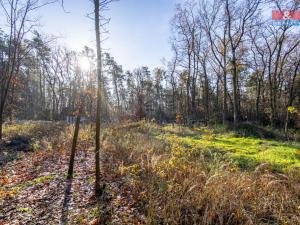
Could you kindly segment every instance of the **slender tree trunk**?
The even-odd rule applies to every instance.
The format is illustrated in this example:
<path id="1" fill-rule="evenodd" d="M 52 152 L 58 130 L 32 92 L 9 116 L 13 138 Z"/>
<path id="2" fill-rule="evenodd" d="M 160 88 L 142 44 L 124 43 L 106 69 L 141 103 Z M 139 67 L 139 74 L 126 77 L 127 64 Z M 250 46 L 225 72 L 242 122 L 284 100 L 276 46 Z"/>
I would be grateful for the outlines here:
<path id="1" fill-rule="evenodd" d="M 43 88 L 42 77 L 42 73 L 40 70 L 39 77 L 39 85 L 40 103 L 41 103 L 40 108 L 41 111 L 44 111 L 44 107 L 43 96 L 43 90 L 42 86 Z"/>
<path id="2" fill-rule="evenodd" d="M 220 90 L 220 77 L 219 74 L 217 79 L 216 86 L 216 100 L 215 104 L 214 108 L 215 106 L 215 110 L 217 113 L 217 118 L 218 120 L 220 119 L 219 115 L 220 109 L 219 105 L 220 106 L 219 102 Z"/>
<path id="3" fill-rule="evenodd" d="M 270 81 L 268 82 L 270 83 L 269 90 L 269 94 L 270 102 L 271 110 L 270 119 L 271 127 L 274 127 L 275 113 L 275 111 L 273 101 L 273 87 L 272 83 L 270 79 L 272 78 L 269 78 Z"/>
<path id="4" fill-rule="evenodd" d="M 71 151 L 71 154 L 70 159 L 68 172 L 67 179 L 71 179 L 73 176 L 74 161 L 75 157 L 77 141 L 79 132 L 80 121 L 83 108 L 83 103 L 81 103 L 77 116 L 75 124 L 75 127 L 73 139 Z"/>
<path id="5" fill-rule="evenodd" d="M 226 123 L 227 117 L 227 75 L 225 71 L 224 70 L 223 81 L 223 106 L 222 117 L 223 125 L 227 124 Z"/>
<path id="6" fill-rule="evenodd" d="M 233 49 L 233 61 L 232 59 L 233 72 L 232 76 L 233 76 L 232 80 L 233 86 L 233 110 L 234 128 L 236 128 L 237 127 L 239 118 L 238 111 L 238 86 L 237 88 L 238 82 L 238 75 L 236 61 L 235 55 L 235 51 Z"/>
<path id="7" fill-rule="evenodd" d="M 204 95 L 205 101 L 205 111 L 206 117 L 205 115 L 206 121 L 207 124 L 209 121 L 209 85 L 207 72 L 206 67 L 206 63 L 204 60 L 203 65 L 204 78 L 204 82 L 205 88 L 204 86 L 205 93 L 205 97 Z"/>
<path id="8" fill-rule="evenodd" d="M 223 71 L 223 104 L 222 121 L 224 126 L 226 124 L 227 116 L 228 107 L 227 104 L 227 67 L 226 69 L 227 64 L 227 60 L 226 56 L 227 50 L 226 40 L 227 30 L 227 26 L 225 26 L 224 29 L 224 34 L 223 41 L 224 51 L 223 58 L 224 66 L 222 67 Z"/>
<path id="9" fill-rule="evenodd" d="M 289 116 L 289 112 L 287 108 L 286 113 L 286 115 L 284 127 L 285 135 L 288 140 L 289 136 L 288 138 L 289 134 L 288 136 L 288 130 Z"/>
<path id="10" fill-rule="evenodd" d="M 1 92 L 0 97 L 0 140 L 2 140 L 3 132 L 3 122 L 4 122 L 3 120 L 4 108 L 7 98 L 9 86 L 12 78 L 11 76 L 7 83 L 4 87 L 5 83 L 4 81 L 4 85 L 3 92 Z"/>
<path id="11" fill-rule="evenodd" d="M 191 108 L 193 115 L 196 111 L 196 106 L 195 102 L 196 96 L 196 73 L 199 71 L 196 71 L 196 55 L 194 52 L 193 57 L 193 69 L 192 82 L 191 99 L 191 106 L 192 110 Z"/>
<path id="12" fill-rule="evenodd" d="M 186 89 L 187 109 L 187 118 L 189 118 L 190 112 L 190 83 L 191 67 L 191 55 L 192 54 L 188 53 L 188 75 L 187 73 L 188 78 L 187 76 Z"/>
<path id="13" fill-rule="evenodd" d="M 4 108 L 7 98 L 8 92 L 12 77 L 12 75 L 11 75 L 6 85 L 5 87 L 4 85 L 4 91 L 1 93 L 0 98 L 1 96 L 0 101 L 0 140 L 2 140 L 3 130 L 3 122 L 4 122 L 3 120 Z"/>
<path id="14" fill-rule="evenodd" d="M 97 102 L 96 123 L 96 134 L 95 141 L 96 143 L 95 152 L 95 194 L 97 196 L 101 196 L 102 192 L 100 184 L 100 124 L 100 120 L 101 98 L 101 86 L 102 88 L 101 81 L 102 74 L 101 57 L 101 48 L 100 27 L 100 0 L 94 0 L 95 12 L 95 30 L 96 34 L 97 56 L 97 81 L 98 85 L 97 96 Z"/>
<path id="15" fill-rule="evenodd" d="M 56 120 L 55 119 L 55 105 L 56 107 L 55 100 L 55 95 L 54 88 L 53 86 L 52 97 L 52 121 Z"/>
<path id="16" fill-rule="evenodd" d="M 0 107 L 0 140 L 2 140 L 3 132 L 3 110 L 1 105 Z"/>
<path id="17" fill-rule="evenodd" d="M 113 81 L 116 94 L 117 101 L 118 113 L 120 109 L 120 100 L 118 87 L 117 78 L 116 79 L 117 74 L 114 74 L 114 78 Z"/>
<path id="18" fill-rule="evenodd" d="M 13 83 L 11 93 L 11 99 L 9 109 L 9 119 L 10 123 L 12 123 L 13 117 L 13 111 L 14 97 L 15 86 Z"/>
<path id="19" fill-rule="evenodd" d="M 259 77 L 257 77 L 258 80 L 257 85 L 257 89 L 256 104 L 256 120 L 258 124 L 260 121 L 259 109 L 260 99 L 261 86 L 261 82 Z"/>
<path id="20" fill-rule="evenodd" d="M 172 108 L 174 114 L 175 112 L 175 88 L 173 84 L 172 86 Z"/>
<path id="21" fill-rule="evenodd" d="M 236 77 L 237 91 L 237 112 L 238 120 L 242 119 L 241 118 L 241 100 L 240 96 L 241 98 L 240 89 L 239 76 Z"/>
<path id="22" fill-rule="evenodd" d="M 293 77 L 291 80 L 289 91 L 288 101 L 286 105 L 286 116 L 284 126 L 285 134 L 287 139 L 289 138 L 288 135 L 288 131 L 289 119 L 289 112 L 288 107 L 292 105 L 295 97 L 293 93 L 294 93 L 294 86 L 297 74 L 300 67 L 300 59 L 296 65 Z"/>

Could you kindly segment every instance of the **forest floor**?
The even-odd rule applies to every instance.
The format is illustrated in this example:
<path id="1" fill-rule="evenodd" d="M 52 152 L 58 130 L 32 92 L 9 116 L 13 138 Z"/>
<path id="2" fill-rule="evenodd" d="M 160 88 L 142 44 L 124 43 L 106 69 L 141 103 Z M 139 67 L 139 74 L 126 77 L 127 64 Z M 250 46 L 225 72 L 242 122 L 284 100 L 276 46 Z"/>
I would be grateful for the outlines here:
<path id="1" fill-rule="evenodd" d="M 0 224 L 99 224 L 99 215 L 103 224 L 300 224 L 300 144 L 296 142 L 288 142 L 238 135 L 223 129 L 202 127 L 192 128 L 168 125 L 162 126 L 143 122 L 118 125 L 102 130 L 101 180 L 105 185 L 105 192 L 99 205 L 93 195 L 94 179 L 94 128 L 88 125 L 81 127 L 75 161 L 74 176 L 71 182 L 66 180 L 73 131 L 73 127 L 62 123 L 40 122 L 28 122 L 4 126 L 5 137 L 0 146 Z"/>

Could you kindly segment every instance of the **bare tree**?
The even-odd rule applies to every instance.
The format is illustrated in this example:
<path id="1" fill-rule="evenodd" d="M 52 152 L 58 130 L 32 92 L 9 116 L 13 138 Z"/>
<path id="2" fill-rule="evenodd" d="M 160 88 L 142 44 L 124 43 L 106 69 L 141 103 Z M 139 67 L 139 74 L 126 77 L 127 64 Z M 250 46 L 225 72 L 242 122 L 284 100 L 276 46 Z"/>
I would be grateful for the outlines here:
<path id="1" fill-rule="evenodd" d="M 55 2 L 56 1 L 49 1 L 43 2 L 39 0 L 28 0 L 24 1 L 14 0 L 1 0 L 0 5 L 9 27 L 8 42 L 8 49 L 6 57 L 6 62 L 4 67 L 1 71 L 0 89 L 0 140 L 2 139 L 2 135 L 3 115 L 7 98 L 11 85 L 13 78 L 18 75 L 20 67 L 20 62 L 24 56 L 24 50 L 22 53 L 21 49 L 23 48 L 22 43 L 24 39 L 25 35 L 29 33 L 37 23 L 37 19 L 30 18 L 31 14 L 38 9 L 48 4 Z"/>
<path id="2" fill-rule="evenodd" d="M 255 17 L 258 12 L 258 8 L 261 3 L 261 0 L 244 0 L 239 3 L 235 1 L 225 0 L 225 6 L 226 16 L 228 28 L 228 38 L 230 43 L 232 75 L 233 93 L 233 111 L 234 127 L 237 127 L 239 118 L 238 91 L 238 81 L 239 77 L 238 68 L 239 65 L 237 57 L 237 51 L 241 44 L 246 33 L 247 28 L 251 28 L 252 23 L 252 19 Z"/>
<path id="3" fill-rule="evenodd" d="M 101 195 L 103 190 L 101 189 L 100 182 L 100 129 L 101 123 L 100 119 L 101 105 L 101 94 L 103 90 L 102 87 L 103 82 L 102 79 L 102 59 L 101 38 L 101 34 L 100 29 L 101 23 L 100 19 L 104 19 L 107 22 L 101 13 L 103 11 L 104 11 L 113 0 L 94 0 L 94 13 L 95 27 L 97 58 L 97 82 L 98 86 L 97 93 L 97 100 L 96 123 L 96 133 L 95 140 L 96 144 L 95 151 L 95 177 L 96 175 L 95 184 L 95 192 L 96 196 L 97 196 Z"/>
<path id="4" fill-rule="evenodd" d="M 210 49 L 213 57 L 217 64 L 221 69 L 223 77 L 222 82 L 223 86 L 223 90 L 222 119 L 224 125 L 227 119 L 227 113 L 228 109 L 227 104 L 227 72 L 228 44 L 229 46 L 227 35 L 228 30 L 228 26 L 226 22 L 223 18 L 219 18 L 218 15 L 219 14 L 223 15 L 226 12 L 222 12 L 222 1 L 215 0 L 211 3 L 203 1 L 200 7 L 201 25 L 207 35 L 210 45 Z M 224 11 L 225 11 L 225 7 L 223 7 Z"/>

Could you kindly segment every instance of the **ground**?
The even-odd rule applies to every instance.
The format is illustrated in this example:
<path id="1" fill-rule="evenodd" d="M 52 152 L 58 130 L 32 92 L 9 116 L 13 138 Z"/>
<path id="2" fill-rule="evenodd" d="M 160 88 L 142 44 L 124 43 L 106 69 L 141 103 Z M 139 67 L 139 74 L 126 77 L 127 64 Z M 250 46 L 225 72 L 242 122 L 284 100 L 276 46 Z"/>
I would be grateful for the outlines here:
<path id="1" fill-rule="evenodd" d="M 287 142 L 246 136 L 218 128 L 199 127 L 191 128 L 168 125 L 161 126 L 151 123 L 141 122 L 116 125 L 101 130 L 101 180 L 105 187 L 105 192 L 99 204 L 93 193 L 94 177 L 94 127 L 90 125 L 81 126 L 75 161 L 74 176 L 71 182 L 66 179 L 73 130 L 73 126 L 61 123 L 39 122 L 30 122 L 6 125 L 4 130 L 5 138 L 1 144 L 0 159 L 0 224 L 96 224 L 100 221 L 104 224 L 300 224 L 300 155 L 298 142 Z"/>
<path id="2" fill-rule="evenodd" d="M 218 153 L 222 153 L 224 158 L 230 161 L 238 167 L 244 169 L 252 169 L 261 163 L 268 163 L 272 170 L 277 170 L 280 172 L 286 172 L 291 169 L 300 169 L 300 144 L 296 142 L 288 142 L 256 138 L 252 137 L 245 137 L 237 135 L 233 132 L 229 132 L 219 131 L 215 129 L 202 128 L 186 129 L 179 127 L 175 128 L 171 126 L 165 126 L 161 130 L 165 132 L 158 134 L 161 139 L 173 142 L 174 140 L 192 151 L 214 151 Z"/>

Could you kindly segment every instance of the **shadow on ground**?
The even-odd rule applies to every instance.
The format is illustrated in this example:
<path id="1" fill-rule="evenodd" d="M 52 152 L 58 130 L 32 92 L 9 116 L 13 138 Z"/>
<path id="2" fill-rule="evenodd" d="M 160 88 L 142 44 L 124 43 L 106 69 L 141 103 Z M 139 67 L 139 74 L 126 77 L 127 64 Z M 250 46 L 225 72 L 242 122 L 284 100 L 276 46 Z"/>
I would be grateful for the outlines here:
<path id="1" fill-rule="evenodd" d="M 74 179 L 67 179 L 66 182 L 66 186 L 65 191 L 63 204 L 61 216 L 60 224 L 65 225 L 69 222 L 68 221 L 69 207 L 72 195 L 71 196 L 72 180 Z"/>
<path id="2" fill-rule="evenodd" d="M 19 159 L 23 155 L 34 150 L 33 146 L 37 140 L 40 145 L 41 150 L 46 147 L 42 145 L 41 140 L 46 139 L 50 139 L 54 140 L 59 137 L 60 133 L 66 128 L 66 124 L 62 123 L 56 123 L 44 121 L 35 122 L 31 121 L 30 122 L 26 122 L 9 124 L 5 125 L 4 133 L 4 137 L 2 141 L 0 141 L 0 169 L 10 162 L 14 160 Z M 55 140 L 53 143 L 55 144 Z"/>

